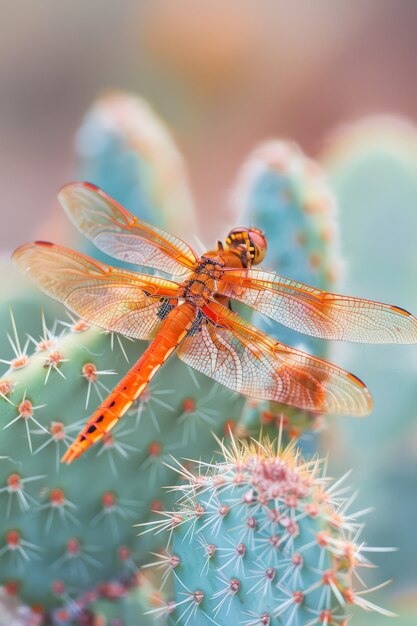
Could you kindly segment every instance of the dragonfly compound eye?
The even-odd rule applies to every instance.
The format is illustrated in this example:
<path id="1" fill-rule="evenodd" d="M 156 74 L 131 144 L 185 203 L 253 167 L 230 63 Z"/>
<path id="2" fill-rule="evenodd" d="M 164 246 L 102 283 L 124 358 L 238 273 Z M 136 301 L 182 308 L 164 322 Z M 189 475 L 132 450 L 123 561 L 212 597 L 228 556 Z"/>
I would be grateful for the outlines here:
<path id="1" fill-rule="evenodd" d="M 264 259 L 267 248 L 267 241 L 262 231 L 255 228 L 249 228 L 239 227 L 231 230 L 226 239 L 226 242 L 231 249 L 240 247 L 244 245 L 248 251 L 253 264 L 258 264 Z"/>

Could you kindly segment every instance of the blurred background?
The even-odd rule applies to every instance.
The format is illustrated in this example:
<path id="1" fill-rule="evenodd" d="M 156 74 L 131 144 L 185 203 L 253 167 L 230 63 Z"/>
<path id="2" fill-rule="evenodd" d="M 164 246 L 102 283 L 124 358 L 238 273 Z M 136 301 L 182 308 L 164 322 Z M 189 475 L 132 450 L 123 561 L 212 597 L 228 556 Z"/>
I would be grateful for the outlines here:
<path id="1" fill-rule="evenodd" d="M 230 197 L 240 166 L 253 147 L 265 139 L 276 137 L 296 141 L 306 154 L 321 161 L 340 209 L 340 248 L 344 269 L 339 288 L 360 296 L 391 301 L 416 312 L 417 232 L 417 3 L 411 0 L 363 0 L 359 3 L 328 0 L 259 1 L 231 0 L 118 0 L 73 0 L 64 4 L 49 0 L 1 2 L 0 73 L 0 117 L 1 253 L 7 254 L 20 243 L 39 237 L 64 241 L 65 218 L 55 199 L 58 187 L 74 177 L 80 135 L 76 133 L 86 112 L 98 96 L 114 88 L 142 95 L 168 125 L 186 162 L 197 213 L 199 235 L 208 246 L 235 222 Z M 407 624 L 415 624 L 417 597 L 417 430 L 416 353 L 412 348 L 350 347 L 335 348 L 334 359 L 366 380 L 375 396 L 375 410 L 368 422 L 336 422 L 327 430 L 324 446 L 335 474 L 354 466 L 353 483 L 361 488 L 358 507 L 376 506 L 367 523 L 371 543 L 400 546 L 400 552 L 379 558 L 384 578 L 396 578 L 389 595 Z M 358 618 L 355 625 L 390 623 L 386 618 Z"/>
<path id="2" fill-rule="evenodd" d="M 216 226 L 206 216 L 227 211 L 226 195 L 242 159 L 257 142 L 272 135 L 291 139 L 299 143 L 308 154 L 316 156 L 331 131 L 340 124 L 372 113 L 391 112 L 416 118 L 417 4 L 411 0 L 367 0 L 357 3 L 316 0 L 275 1 L 213 0 L 209 2 L 190 0 L 94 0 L 57 3 L 52 0 L 1 1 L 0 78 L 0 175 L 2 194 L 1 212 L 9 227 L 0 231 L 0 246 L 7 249 L 33 236 L 34 231 L 55 206 L 56 189 L 72 175 L 73 137 L 84 113 L 99 93 L 110 88 L 123 88 L 142 94 L 168 123 L 187 162 L 204 232 L 211 239 L 217 236 Z"/>

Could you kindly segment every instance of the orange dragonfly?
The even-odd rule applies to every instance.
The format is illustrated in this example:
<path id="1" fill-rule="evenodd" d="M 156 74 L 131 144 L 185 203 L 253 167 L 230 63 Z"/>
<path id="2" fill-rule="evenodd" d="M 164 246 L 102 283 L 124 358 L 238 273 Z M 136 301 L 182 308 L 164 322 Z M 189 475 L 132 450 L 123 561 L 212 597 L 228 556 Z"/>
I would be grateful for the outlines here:
<path id="1" fill-rule="evenodd" d="M 174 353 L 188 365 L 234 391 L 251 397 L 280 402 L 313 412 L 362 416 L 370 413 L 372 402 L 368 390 L 358 378 L 334 365 L 276 341 L 233 312 L 228 305 L 232 298 L 297 331 L 320 338 L 373 343 L 413 343 L 417 341 L 417 320 L 408 312 L 398 307 L 367 300 L 328 293 L 269 272 L 251 268 L 264 259 L 268 243 L 262 232 L 254 228 L 235 228 L 215 250 L 206 252 L 200 257 L 183 241 L 138 219 L 93 184 L 75 183 L 63 187 L 58 197 L 70 218 L 82 233 L 104 252 L 120 260 L 169 274 L 177 280 L 116 268 L 55 244 L 40 241 L 22 246 L 15 251 L 13 258 L 44 292 L 58 300 L 85 321 L 109 331 L 117 332 L 135 339 L 151 340 L 149 347 L 93 414 L 61 460 L 71 463 L 112 428 L 144 390 L 159 369 Z"/>

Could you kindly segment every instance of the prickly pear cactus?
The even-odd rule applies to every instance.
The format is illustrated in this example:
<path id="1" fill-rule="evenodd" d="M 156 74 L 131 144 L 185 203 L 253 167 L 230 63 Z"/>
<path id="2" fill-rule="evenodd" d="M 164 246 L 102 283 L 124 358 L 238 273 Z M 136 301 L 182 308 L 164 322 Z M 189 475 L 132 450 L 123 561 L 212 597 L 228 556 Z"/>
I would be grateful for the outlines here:
<path id="1" fill-rule="evenodd" d="M 366 588 L 358 589 L 359 570 L 370 566 L 366 553 L 371 550 L 358 542 L 361 525 L 360 514 L 356 516 L 348 511 L 350 503 L 342 480 L 332 483 L 326 478 L 322 464 L 319 460 L 304 461 L 293 443 L 284 448 L 266 440 L 256 443 L 242 444 L 233 439 L 230 445 L 221 445 L 223 459 L 218 463 L 200 464 L 195 474 L 179 465 L 183 483 L 176 487 L 178 498 L 176 511 L 164 513 L 160 520 L 151 526 L 153 532 L 163 532 L 166 537 L 166 552 L 157 556 L 150 565 L 161 569 L 163 583 L 171 576 L 175 591 L 174 599 L 152 611 L 156 615 L 171 615 L 171 623 L 183 626 L 187 624 L 212 625 L 244 624 L 248 626 L 339 625 L 349 621 L 349 607 L 356 606 L 385 615 L 392 614 L 365 599 Z"/>
<path id="2" fill-rule="evenodd" d="M 100 331 L 68 318 L 61 307 L 35 290 L 26 280 L 8 267 L 3 271 L 7 285 L 0 309 L 1 327 L 8 330 L 0 336 L 0 429 L 0 455 L 6 457 L 0 464 L 0 547 L 0 583 L 29 604 L 36 604 L 46 609 L 62 605 L 65 613 L 69 602 L 100 582 L 129 579 L 149 546 L 136 538 L 133 522 L 151 518 L 153 511 L 165 505 L 166 494 L 160 488 L 172 481 L 173 473 L 164 464 L 172 453 L 183 454 L 193 445 L 200 456 L 211 457 L 211 430 L 221 434 L 225 424 L 237 423 L 243 400 L 172 359 L 116 430 L 78 464 L 68 468 L 60 465 L 59 460 L 71 440 L 96 406 L 145 349 L 146 344 L 107 336 Z M 191 201 L 181 158 L 168 133 L 146 104 L 133 96 L 113 92 L 99 100 L 87 115 L 77 136 L 77 169 L 80 176 L 102 186 L 137 215 L 174 232 L 195 232 Z M 158 545 L 158 538 L 149 538 L 154 546 Z M 54 321 L 60 317 L 66 320 L 64 324 Z M 141 481 L 130 480 L 139 473 Z M 43 321 L 42 306 L 47 319 Z M 90 249 L 92 256 L 99 251 Z"/>
<path id="3" fill-rule="evenodd" d="M 263 268 L 327 291 L 335 290 L 335 285 L 340 273 L 340 256 L 338 252 L 338 236 L 335 204 L 319 165 L 305 156 L 295 144 L 277 140 L 265 143 L 253 151 L 242 168 L 237 181 L 234 199 L 239 224 L 253 225 L 265 232 L 268 239 L 268 249 Z M 298 437 L 306 430 L 313 430 L 320 427 L 320 417 L 276 403 L 248 401 L 241 421 L 254 436 L 262 424 L 263 432 L 275 435 L 283 415 L 286 421 L 284 426 L 289 435 Z M 327 342 L 303 335 L 272 322 L 260 314 L 253 314 L 252 322 L 281 341 L 299 348 L 322 358 L 329 358 L 329 346 Z M 311 436 L 303 444 L 311 447 Z"/>
<path id="4" fill-rule="evenodd" d="M 11 353 L 0 383 L 0 457 L 0 500 L 0 584 L 17 589 L 24 602 L 49 608 L 76 597 L 86 588 L 114 578 L 127 579 L 132 575 L 148 549 L 159 545 L 159 537 L 138 538 L 132 526 L 135 521 L 151 519 L 154 511 L 166 506 L 172 498 L 160 488 L 171 483 L 174 473 L 164 462 L 169 462 L 171 454 L 186 456 L 191 445 L 198 456 L 210 457 L 212 447 L 210 431 L 222 433 L 227 423 L 238 420 L 242 400 L 238 396 L 220 388 L 204 376 L 192 373 L 175 359 L 162 370 L 155 382 L 113 432 L 70 468 L 58 462 L 67 446 L 100 400 L 144 349 L 144 342 L 120 341 L 80 322 L 69 320 L 68 326 L 57 325 L 51 328 L 45 322 L 23 351 L 23 339 L 11 332 L 11 338 L 17 353 Z"/>

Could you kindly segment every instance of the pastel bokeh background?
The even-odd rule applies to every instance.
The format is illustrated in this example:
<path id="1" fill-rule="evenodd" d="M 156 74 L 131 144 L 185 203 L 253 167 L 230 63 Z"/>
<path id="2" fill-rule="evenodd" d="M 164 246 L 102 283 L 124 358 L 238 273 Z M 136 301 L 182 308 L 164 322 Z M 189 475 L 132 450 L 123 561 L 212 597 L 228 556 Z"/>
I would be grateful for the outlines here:
<path id="1" fill-rule="evenodd" d="M 417 4 L 409 0 L 365 0 L 361 3 L 297 0 L 291 2 L 220 0 L 197 2 L 190 0 L 56 2 L 41 0 L 36 2 L 2 3 L 0 51 L 0 150 L 1 213 L 0 248 L 3 256 L 22 242 L 38 237 L 63 241 L 67 224 L 55 198 L 58 187 L 74 176 L 76 132 L 84 115 L 98 95 L 110 89 L 123 89 L 143 96 L 167 122 L 186 161 L 197 210 L 198 234 L 207 246 L 234 224 L 234 211 L 230 196 L 239 167 L 255 144 L 275 136 L 296 141 L 308 155 L 321 160 L 340 209 L 340 245 L 344 266 L 339 285 L 347 293 L 392 302 L 416 312 L 417 232 L 417 80 Z M 382 593 L 382 602 L 401 613 L 401 626 L 415 623 L 417 599 L 417 425 L 417 356 L 415 348 L 393 347 L 336 346 L 333 359 L 365 379 L 375 396 L 375 412 L 365 421 L 335 420 L 327 431 L 323 447 L 336 474 L 353 467 L 352 482 L 359 487 L 358 508 L 376 507 L 366 520 L 370 543 L 400 547 L 399 552 L 375 556 L 383 573 L 375 574 L 375 582 L 392 577 L 395 583 Z M 352 622 L 360 626 L 390 624 L 388 618 L 359 616 Z"/>
<path id="2" fill-rule="evenodd" d="M 284 2 L 235 0 L 204 2 L 190 0 L 120 1 L 95 0 L 58 3 L 46 0 L 1 3 L 2 35 L 0 45 L 0 114 L 2 210 L 9 227 L 0 231 L 0 245 L 10 247 L 30 237 L 56 205 L 54 192 L 71 174 L 73 136 L 83 114 L 100 91 L 120 87 L 142 94 L 168 122 L 188 163 L 204 231 L 209 241 L 218 234 L 218 227 L 210 218 L 214 212 L 223 220 L 227 214 L 226 195 L 243 156 L 259 141 L 269 136 L 289 138 L 300 143 L 308 154 L 316 155 L 336 125 L 370 114 L 389 112 L 414 117 L 417 92 L 415 77 L 417 5 L 409 0 L 364 0 L 361 4 L 328 0 Z"/>

